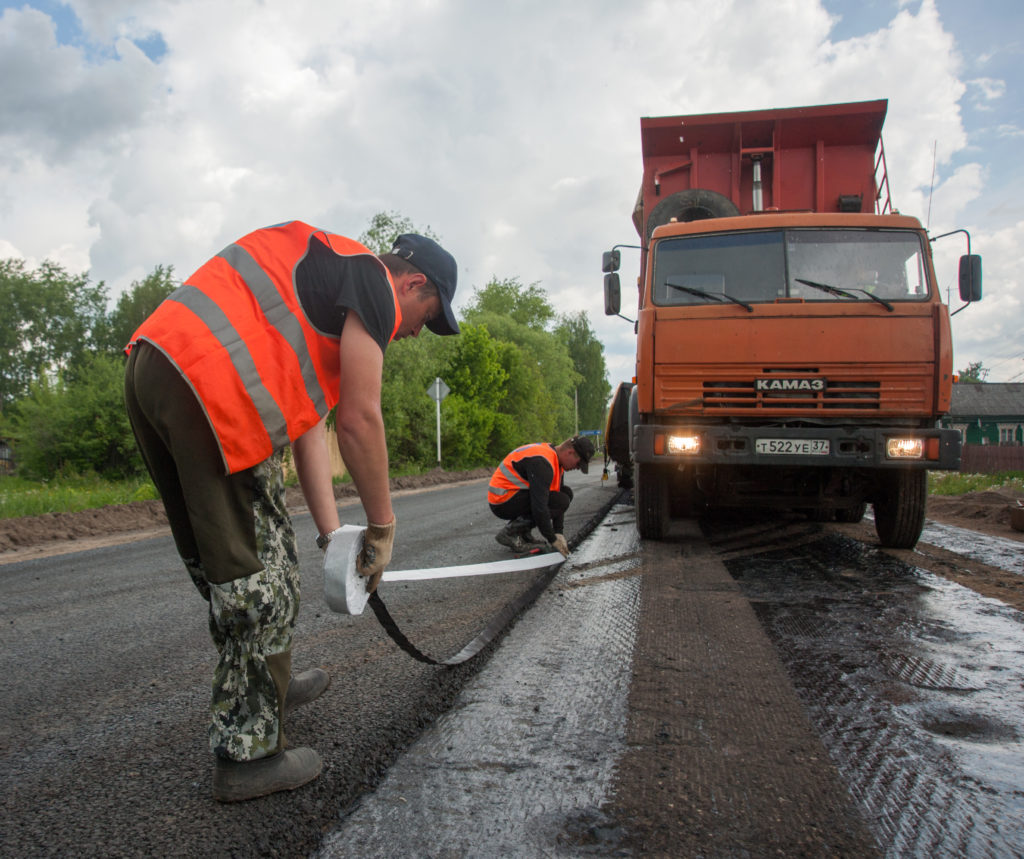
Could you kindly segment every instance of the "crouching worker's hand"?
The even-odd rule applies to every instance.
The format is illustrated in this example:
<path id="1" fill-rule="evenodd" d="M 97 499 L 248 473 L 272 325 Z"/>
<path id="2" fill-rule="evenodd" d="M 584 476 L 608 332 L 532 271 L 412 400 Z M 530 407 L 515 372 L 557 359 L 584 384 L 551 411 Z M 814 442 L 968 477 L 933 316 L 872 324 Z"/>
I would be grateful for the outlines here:
<path id="1" fill-rule="evenodd" d="M 390 523 L 383 525 L 369 523 L 363 536 L 363 546 L 356 559 L 356 570 L 362 576 L 368 579 L 366 586 L 368 592 L 372 593 L 376 590 L 386 566 L 391 561 L 396 523 L 395 517 Z"/>
<path id="2" fill-rule="evenodd" d="M 555 534 L 554 540 L 551 542 L 551 546 L 565 557 L 569 557 L 569 551 L 566 540 L 562 534 Z"/>

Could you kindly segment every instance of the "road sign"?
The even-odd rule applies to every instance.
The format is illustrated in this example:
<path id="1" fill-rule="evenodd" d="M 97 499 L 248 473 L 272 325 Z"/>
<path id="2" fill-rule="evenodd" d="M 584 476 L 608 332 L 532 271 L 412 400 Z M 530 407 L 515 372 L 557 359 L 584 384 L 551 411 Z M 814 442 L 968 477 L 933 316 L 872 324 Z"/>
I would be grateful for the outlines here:
<path id="1" fill-rule="evenodd" d="M 427 390 L 427 394 L 433 399 L 439 403 L 450 393 L 450 389 L 440 377 L 436 377 L 434 381 L 430 385 Z"/>

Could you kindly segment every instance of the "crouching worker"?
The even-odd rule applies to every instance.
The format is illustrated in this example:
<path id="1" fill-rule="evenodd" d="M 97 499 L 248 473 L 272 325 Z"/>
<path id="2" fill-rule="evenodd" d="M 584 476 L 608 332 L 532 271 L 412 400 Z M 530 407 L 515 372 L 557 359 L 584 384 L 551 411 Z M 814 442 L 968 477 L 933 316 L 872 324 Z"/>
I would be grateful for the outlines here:
<path id="1" fill-rule="evenodd" d="M 431 239 L 409 233 L 398 237 L 390 254 L 376 256 L 358 242 L 294 221 L 251 232 L 209 260 L 144 321 L 129 342 L 125 386 L 126 406 L 138 446 L 166 510 L 178 553 L 207 607 L 209 628 L 219 656 L 213 677 L 209 743 L 214 754 L 213 797 L 223 802 L 238 801 L 298 787 L 318 777 L 322 762 L 314 749 L 289 747 L 283 725 L 288 712 L 319 697 L 330 683 L 326 671 L 315 669 L 291 676 L 291 649 L 299 599 L 299 574 L 295 536 L 285 503 L 280 457 L 290 443 L 299 482 L 324 549 L 339 523 L 323 420 L 336 407 L 338 446 L 358 490 L 368 524 L 357 568 L 373 591 L 391 557 L 396 524 L 389 489 L 387 449 L 380 402 L 384 350 L 391 341 L 418 334 L 424 325 L 440 335 L 459 333 L 451 305 L 458 273 L 454 259 Z"/>
<path id="2" fill-rule="evenodd" d="M 492 476 L 488 490 L 488 500 L 493 514 L 509 522 L 495 537 L 498 542 L 516 552 L 525 551 L 538 542 L 532 536 L 532 528 L 536 527 L 545 541 L 567 558 L 569 551 L 564 535 L 564 517 L 573 497 L 572 489 L 564 484 L 564 473 L 578 468 L 585 475 L 595 449 L 589 438 L 577 435 L 556 446 L 546 443 L 534 443 L 517 448 L 507 455 Z"/>

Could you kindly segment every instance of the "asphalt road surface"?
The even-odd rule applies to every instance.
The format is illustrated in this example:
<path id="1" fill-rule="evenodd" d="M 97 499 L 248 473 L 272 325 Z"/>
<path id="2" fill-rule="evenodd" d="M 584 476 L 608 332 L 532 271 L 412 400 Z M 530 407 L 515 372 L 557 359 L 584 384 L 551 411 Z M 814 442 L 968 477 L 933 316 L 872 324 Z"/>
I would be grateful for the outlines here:
<path id="1" fill-rule="evenodd" d="M 302 547 L 303 599 L 295 645 L 295 668 L 324 664 L 334 679 L 327 694 L 289 719 L 289 739 L 318 748 L 326 763 L 321 778 L 300 790 L 227 807 L 212 801 L 205 724 L 213 657 L 203 609 L 166 537 L 2 566 L 0 741 L 0 854 L 15 856 L 235 856 L 402 857 L 579 856 L 1024 856 L 1022 832 L 1024 617 L 1018 609 L 957 583 L 964 569 L 986 572 L 986 565 L 927 544 L 914 551 L 880 551 L 867 526 L 824 525 L 789 515 L 677 521 L 664 542 L 639 542 L 631 506 L 596 472 L 569 480 L 577 494 L 565 528 L 575 552 L 543 594 L 480 657 L 453 669 L 415 663 L 388 638 L 369 611 L 356 619 L 333 614 L 324 605 L 318 554 L 308 516 L 295 517 Z M 467 564 L 508 557 L 492 538 L 499 525 L 483 503 L 484 484 L 479 482 L 400 496 L 394 570 Z M 384 585 L 381 595 L 412 642 L 438 656 L 453 654 L 535 579 L 537 573 Z M 359 507 L 346 507 L 341 518 L 358 524 Z M 1007 574 L 1016 577 L 1019 556 L 1010 551 Z"/>
<path id="2" fill-rule="evenodd" d="M 295 671 L 321 664 L 332 674 L 332 686 L 320 700 L 293 714 L 286 726 L 291 743 L 316 747 L 326 761 L 322 777 L 302 790 L 228 807 L 210 800 L 212 761 L 205 734 L 214 652 L 208 635 L 204 604 L 191 585 L 168 537 L 0 566 L 2 585 L 0 735 L 0 854 L 7 856 L 302 856 L 314 850 L 345 809 L 375 785 L 396 756 L 444 710 L 461 687 L 487 660 L 493 647 L 460 668 L 439 668 L 417 662 L 393 645 L 369 610 L 355 618 L 332 613 L 323 602 L 321 560 L 308 514 L 295 515 L 302 572 L 302 600 L 293 653 Z M 501 523 L 488 511 L 483 481 L 396 497 L 397 541 L 391 569 L 423 568 L 485 562 L 509 557 L 493 538 Z M 380 590 L 397 623 L 414 643 L 433 654 L 450 655 L 475 636 L 488 619 L 529 586 L 538 573 L 387 585 Z M 569 475 L 577 496 L 565 520 L 570 544 L 610 505 L 618 490 L 595 469 L 589 476 Z M 365 522 L 358 504 L 342 507 L 342 521 Z"/>

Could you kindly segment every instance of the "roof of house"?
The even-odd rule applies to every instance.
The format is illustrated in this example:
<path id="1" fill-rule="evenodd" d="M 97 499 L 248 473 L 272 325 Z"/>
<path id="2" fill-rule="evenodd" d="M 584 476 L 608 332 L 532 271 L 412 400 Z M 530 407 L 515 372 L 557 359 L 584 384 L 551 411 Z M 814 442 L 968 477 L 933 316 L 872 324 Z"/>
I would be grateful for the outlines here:
<path id="1" fill-rule="evenodd" d="M 952 387 L 950 417 L 1024 417 L 1024 383 L 955 383 Z"/>

